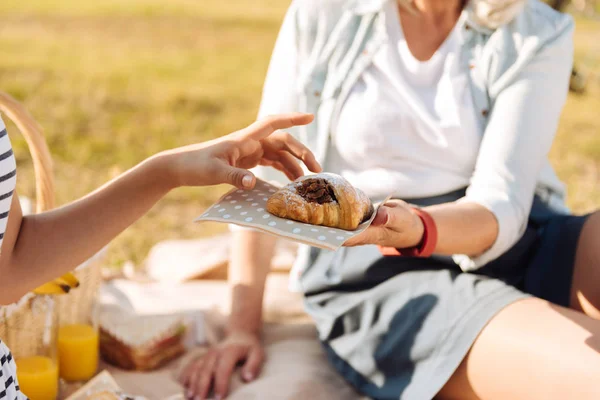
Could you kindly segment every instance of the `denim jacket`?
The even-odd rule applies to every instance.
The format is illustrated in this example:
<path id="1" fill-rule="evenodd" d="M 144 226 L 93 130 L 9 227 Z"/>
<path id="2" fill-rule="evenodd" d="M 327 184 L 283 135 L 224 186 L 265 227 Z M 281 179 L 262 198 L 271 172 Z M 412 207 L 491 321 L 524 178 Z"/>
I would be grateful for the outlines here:
<path id="1" fill-rule="evenodd" d="M 461 53 L 459 57 L 467 82 L 456 82 L 456 96 L 469 94 L 476 109 L 476 124 L 482 138 L 478 160 L 466 197 L 479 202 L 494 212 L 499 224 L 498 238 L 492 247 L 480 256 L 455 255 L 455 261 L 466 271 L 473 270 L 496 258 L 510 248 L 524 232 L 535 193 L 554 208 L 568 213 L 564 203 L 564 185 L 560 182 L 547 159 L 567 93 L 573 55 L 572 37 L 574 25 L 570 16 L 559 13 L 537 0 L 527 0 L 518 14 L 510 21 L 495 29 L 488 28 L 477 22 L 468 5 L 459 18 Z M 382 16 L 384 0 L 295 0 L 288 12 L 278 38 L 265 83 L 260 115 L 294 111 L 312 112 L 316 117 L 313 124 L 295 129 L 293 133 L 313 150 L 321 163 L 326 164 L 331 132 L 342 106 L 352 87 L 372 61 L 374 55 L 387 38 Z M 280 180 L 281 175 L 260 167 L 256 174 L 266 180 Z M 518 189 L 524 196 L 514 196 Z"/>

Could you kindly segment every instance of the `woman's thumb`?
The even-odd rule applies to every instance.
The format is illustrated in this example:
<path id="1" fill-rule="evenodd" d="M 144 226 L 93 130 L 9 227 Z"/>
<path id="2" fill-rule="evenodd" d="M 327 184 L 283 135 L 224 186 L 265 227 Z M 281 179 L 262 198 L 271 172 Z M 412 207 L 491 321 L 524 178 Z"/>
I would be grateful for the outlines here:
<path id="1" fill-rule="evenodd" d="M 384 205 L 382 205 L 382 206 L 378 208 L 376 217 L 373 220 L 371 226 L 377 227 L 378 226 L 385 226 L 387 223 L 389 219 L 389 215 L 388 208 Z"/>

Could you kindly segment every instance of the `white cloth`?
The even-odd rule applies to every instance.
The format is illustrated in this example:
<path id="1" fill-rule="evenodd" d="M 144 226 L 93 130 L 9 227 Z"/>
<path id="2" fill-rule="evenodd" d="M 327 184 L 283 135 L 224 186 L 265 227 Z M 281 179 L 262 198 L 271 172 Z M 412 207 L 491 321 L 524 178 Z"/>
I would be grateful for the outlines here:
<path id="1" fill-rule="evenodd" d="M 296 400 L 302 399 L 321 400 L 357 400 L 361 398 L 335 371 L 328 362 L 317 339 L 315 328 L 303 311 L 303 299 L 301 295 L 290 293 L 287 289 L 287 276 L 283 274 L 269 274 L 266 282 L 264 315 L 265 321 L 263 341 L 268 361 L 261 371 L 259 379 L 244 384 L 237 372 L 233 375 L 230 393 L 227 398 L 232 400 L 265 399 Z M 231 289 L 226 281 L 196 281 L 178 285 L 160 283 L 146 284 L 120 280 L 104 285 L 100 292 L 101 308 L 107 308 L 117 304 L 134 314 L 164 314 L 198 312 L 202 317 L 198 332 L 204 331 L 202 337 L 198 337 L 198 343 L 207 342 L 212 345 L 221 340 L 230 307 Z M 206 350 L 206 346 L 191 351 L 182 358 L 155 371 L 142 373 L 122 370 L 108 365 L 106 367 L 124 392 L 161 400 L 184 400 L 183 391 L 176 378 L 189 361 Z"/>
<path id="2" fill-rule="evenodd" d="M 488 263 L 507 251 L 523 235 L 535 193 L 557 212 L 569 213 L 564 203 L 565 186 L 557 177 L 547 158 L 558 124 L 560 112 L 566 100 L 573 57 L 573 19 L 537 1 L 511 1 L 510 10 L 499 0 L 480 0 L 496 6 L 489 8 L 501 23 L 497 29 L 490 28 L 492 21 L 477 22 L 470 3 L 459 19 L 460 71 L 468 73 L 465 80 L 455 79 L 455 102 L 465 133 L 469 129 L 471 109 L 464 105 L 470 96 L 475 107 L 476 129 L 481 137 L 476 164 L 469 178 L 466 200 L 483 205 L 495 215 L 500 225 L 495 244 L 482 254 L 474 257 L 457 254 L 454 259 L 464 271 L 472 271 Z M 387 40 L 383 7 L 393 0 L 299 0 L 293 2 L 283 23 L 273 53 L 265 82 L 259 116 L 294 111 L 309 111 L 315 113 L 315 121 L 308 126 L 290 130 L 314 150 L 321 161 L 331 158 L 327 148 L 339 120 L 340 104 L 380 51 Z M 285 176 L 260 166 L 254 172 L 264 180 L 286 182 Z M 306 265 L 308 250 L 302 246 L 297 266 Z"/>
<path id="3" fill-rule="evenodd" d="M 475 126 L 474 109 L 470 96 L 464 96 L 463 104 L 455 104 L 455 82 L 464 82 L 466 73 L 458 68 L 456 57 L 459 51 L 456 27 L 429 60 L 422 62 L 416 59 L 409 49 L 402 30 L 396 4 L 388 1 L 385 9 L 386 27 L 389 39 L 376 54 L 372 63 L 354 85 L 342 109 L 337 125 L 334 129 L 330 160 L 326 169 L 340 174 L 367 193 L 371 198 L 380 199 L 390 194 L 402 198 L 416 198 L 433 196 L 468 186 L 475 164 L 481 137 Z"/>

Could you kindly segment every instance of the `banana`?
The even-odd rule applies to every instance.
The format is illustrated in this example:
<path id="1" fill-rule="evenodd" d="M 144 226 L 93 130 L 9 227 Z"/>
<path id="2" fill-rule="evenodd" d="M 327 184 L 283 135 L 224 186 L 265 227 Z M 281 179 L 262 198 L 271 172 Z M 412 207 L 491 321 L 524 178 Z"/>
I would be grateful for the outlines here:
<path id="1" fill-rule="evenodd" d="M 79 286 L 81 284 L 80 283 L 77 278 L 73 273 L 69 272 L 59 278 L 56 280 L 60 283 L 64 282 L 64 283 L 68 284 L 71 288 L 75 288 Z"/>
<path id="2" fill-rule="evenodd" d="M 33 290 L 33 293 L 40 295 L 61 294 L 65 294 L 69 292 L 71 288 L 68 284 L 59 283 L 55 281 L 50 282 L 46 283 Z"/>
<path id="3" fill-rule="evenodd" d="M 70 290 L 79 286 L 81 284 L 73 273 L 69 272 L 60 277 L 55 279 L 40 286 L 33 291 L 36 294 L 41 295 L 60 294 L 64 294 L 69 293 Z"/>

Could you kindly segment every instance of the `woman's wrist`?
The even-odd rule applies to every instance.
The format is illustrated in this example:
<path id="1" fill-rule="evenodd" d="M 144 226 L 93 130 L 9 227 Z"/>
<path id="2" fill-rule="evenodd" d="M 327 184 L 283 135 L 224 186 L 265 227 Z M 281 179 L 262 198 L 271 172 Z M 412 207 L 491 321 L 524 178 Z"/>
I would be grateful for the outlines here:
<path id="1" fill-rule="evenodd" d="M 412 227 L 408 231 L 411 235 L 403 235 L 402 243 L 393 247 L 379 246 L 381 253 L 386 256 L 430 257 L 434 252 L 437 245 L 437 227 L 435 222 L 431 216 L 424 210 L 412 207 L 410 209 L 411 213 L 414 217 Z"/>
<path id="2" fill-rule="evenodd" d="M 255 325 L 250 326 L 246 326 L 239 324 L 233 324 L 229 323 L 225 328 L 224 332 L 226 336 L 230 336 L 238 334 L 250 335 L 258 337 L 261 337 L 262 331 L 262 321 Z"/>
<path id="3" fill-rule="evenodd" d="M 263 325 L 262 312 L 251 308 L 248 309 L 236 311 L 232 311 L 225 326 L 225 335 L 231 335 L 237 333 L 241 333 L 254 335 L 260 337 L 262 332 Z M 239 313 L 242 311 L 243 314 Z"/>
<path id="4" fill-rule="evenodd" d="M 410 234 L 406 243 L 401 247 L 406 248 L 417 247 L 422 244 L 424 237 L 425 231 L 425 227 L 424 223 L 422 219 L 417 212 L 415 208 L 411 207 L 410 209 L 413 216 L 413 226 L 410 230 Z"/>

